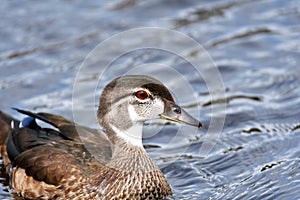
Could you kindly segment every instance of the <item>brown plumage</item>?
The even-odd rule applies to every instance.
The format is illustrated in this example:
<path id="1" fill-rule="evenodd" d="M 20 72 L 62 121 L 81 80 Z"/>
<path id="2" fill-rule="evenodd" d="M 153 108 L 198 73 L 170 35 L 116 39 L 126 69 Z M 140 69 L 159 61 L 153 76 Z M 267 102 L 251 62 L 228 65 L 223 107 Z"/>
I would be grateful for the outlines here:
<path id="1" fill-rule="evenodd" d="M 30 117 L 24 127 L 19 127 L 20 122 L 6 114 L 0 112 L 0 141 L 2 157 L 9 174 L 10 187 L 24 197 L 31 199 L 147 199 L 160 199 L 173 193 L 163 174 L 147 154 L 143 147 L 126 140 L 127 136 L 123 136 L 123 131 L 127 133 L 128 127 L 133 127 L 150 116 L 139 115 L 145 108 L 135 102 L 140 100 L 133 96 L 132 90 L 136 90 L 136 87 L 148 89 L 153 96 L 151 101 L 156 98 L 161 98 L 164 105 L 174 100 L 165 87 L 155 79 L 144 76 L 126 76 L 115 80 L 121 82 L 128 91 L 113 96 L 110 92 L 116 89 L 116 83 L 110 84 L 104 91 L 101 98 L 99 109 L 101 119 L 99 120 L 105 129 L 105 132 L 78 125 L 60 116 L 47 113 L 34 113 L 18 109 L 16 110 Z M 118 112 L 125 112 L 123 107 L 133 105 L 139 119 L 133 120 L 129 112 L 126 116 L 132 120 L 127 123 L 118 121 L 116 116 L 112 121 L 110 111 L 116 108 Z M 56 129 L 42 128 L 35 123 L 35 118 L 53 125 Z M 129 100 L 121 106 L 112 106 L 110 99 L 116 101 L 126 96 Z M 187 123 L 199 126 L 199 122 L 187 117 Z M 111 127 L 110 123 L 115 124 L 120 132 Z M 149 99 L 147 109 L 150 109 L 148 113 L 154 112 L 149 107 L 150 103 Z M 171 106 L 159 105 L 169 109 Z M 173 118 L 169 118 L 174 121 L 182 120 Z M 139 104 L 147 104 L 144 100 Z M 159 116 L 160 112 L 152 116 Z"/>

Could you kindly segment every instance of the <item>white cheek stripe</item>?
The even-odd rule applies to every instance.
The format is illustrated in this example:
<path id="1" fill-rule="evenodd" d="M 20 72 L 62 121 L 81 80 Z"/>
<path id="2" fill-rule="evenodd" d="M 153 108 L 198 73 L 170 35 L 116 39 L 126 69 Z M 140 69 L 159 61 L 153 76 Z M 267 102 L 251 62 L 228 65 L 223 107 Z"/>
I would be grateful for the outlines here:
<path id="1" fill-rule="evenodd" d="M 138 114 L 137 114 L 133 105 L 129 105 L 128 108 L 128 110 L 129 116 L 132 122 L 136 122 L 139 121 L 140 118 Z"/>

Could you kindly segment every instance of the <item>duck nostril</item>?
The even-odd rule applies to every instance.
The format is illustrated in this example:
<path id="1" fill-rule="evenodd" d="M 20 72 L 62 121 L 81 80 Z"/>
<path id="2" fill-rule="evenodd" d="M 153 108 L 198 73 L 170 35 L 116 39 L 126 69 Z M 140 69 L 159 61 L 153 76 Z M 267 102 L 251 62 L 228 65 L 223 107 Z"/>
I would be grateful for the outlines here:
<path id="1" fill-rule="evenodd" d="M 181 109 L 178 107 L 174 107 L 173 110 L 176 114 L 181 114 Z"/>

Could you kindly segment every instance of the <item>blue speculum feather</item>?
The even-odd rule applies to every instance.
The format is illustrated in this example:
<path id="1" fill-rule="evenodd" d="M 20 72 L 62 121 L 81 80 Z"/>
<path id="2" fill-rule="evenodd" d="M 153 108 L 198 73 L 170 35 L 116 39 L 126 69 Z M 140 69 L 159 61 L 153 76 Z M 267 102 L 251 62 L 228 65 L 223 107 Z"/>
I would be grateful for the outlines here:
<path id="1" fill-rule="evenodd" d="M 27 117 L 23 119 L 22 122 L 22 127 L 24 127 L 36 130 L 40 130 L 42 128 L 36 123 L 35 118 L 31 117 Z"/>

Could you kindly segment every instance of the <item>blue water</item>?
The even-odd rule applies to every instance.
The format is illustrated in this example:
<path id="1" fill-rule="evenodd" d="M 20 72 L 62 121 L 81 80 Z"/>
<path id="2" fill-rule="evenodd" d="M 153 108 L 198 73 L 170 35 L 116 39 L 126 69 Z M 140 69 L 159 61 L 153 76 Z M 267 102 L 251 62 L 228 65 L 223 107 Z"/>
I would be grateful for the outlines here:
<path id="1" fill-rule="evenodd" d="M 172 124 L 165 125 L 162 121 L 147 122 L 144 130 L 145 134 L 144 142 L 150 155 L 163 171 L 173 189 L 174 193 L 171 199 L 300 199 L 300 120 L 300 69 L 299 65 L 300 61 L 300 5 L 298 0 L 283 1 L 279 0 L 257 1 L 241 0 L 231 1 L 227 0 L 213 1 L 172 0 L 164 1 L 119 0 L 90 2 L 57 0 L 49 1 L 14 1 L 2 0 L 0 7 L 0 109 L 19 118 L 24 117 L 9 108 L 17 107 L 60 114 L 70 118 L 76 118 L 73 111 L 81 113 L 95 110 L 98 96 L 105 83 L 117 75 L 128 73 L 140 73 L 156 75 L 173 90 L 175 95 L 189 112 L 198 117 L 198 112 L 205 128 L 197 130 Z M 83 86 L 79 90 L 81 95 L 72 100 L 74 84 L 82 63 L 89 53 L 99 44 L 115 34 L 134 28 L 158 27 L 177 31 L 186 35 L 198 42 L 209 54 L 211 61 L 202 51 L 164 34 L 150 35 L 148 39 L 144 39 L 145 34 L 110 43 L 101 52 L 93 66 L 80 76 Z M 181 46 L 186 57 L 179 57 L 170 52 L 156 49 L 138 49 L 111 60 L 121 49 L 136 43 L 143 45 L 150 43 L 161 45 L 163 41 L 173 41 L 166 47 L 167 51 Z M 0 191 L 0 199 L 18 199 L 8 187 L 2 168 Z M 99 82 L 99 76 L 104 68 L 103 61 L 110 61 L 110 67 Z M 176 74 L 186 80 L 192 90 L 187 90 L 176 76 Z M 84 122 L 86 126 L 95 126 L 93 115 Z M 201 73 L 197 74 L 189 60 L 196 60 L 197 66 Z M 223 127 L 220 132 L 208 131 L 219 125 Z M 216 81 L 221 81 L 224 87 L 209 87 L 210 84 L 217 85 Z M 89 95 L 91 84 L 97 94 Z M 215 69 L 220 73 L 222 80 L 217 79 L 217 74 L 213 73 Z M 208 152 L 203 153 L 203 146 L 210 147 Z M 163 69 L 174 69 L 172 73 Z M 143 66 L 146 62 L 153 64 Z M 78 102 L 73 109 L 74 101 Z"/>

